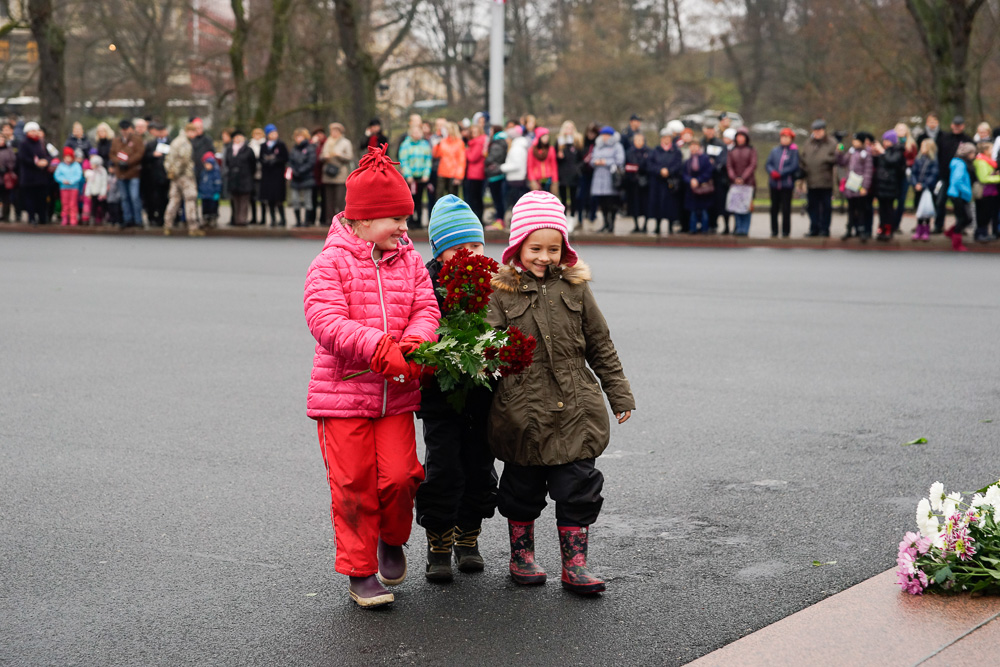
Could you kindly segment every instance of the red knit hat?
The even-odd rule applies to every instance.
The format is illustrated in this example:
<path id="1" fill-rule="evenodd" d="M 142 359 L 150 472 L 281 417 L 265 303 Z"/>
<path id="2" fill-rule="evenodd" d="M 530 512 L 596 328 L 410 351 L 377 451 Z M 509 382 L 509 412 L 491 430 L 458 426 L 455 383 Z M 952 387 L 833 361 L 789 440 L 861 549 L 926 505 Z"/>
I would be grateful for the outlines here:
<path id="1" fill-rule="evenodd" d="M 73 148 L 68 146 L 66 146 L 63 150 L 63 157 L 74 157 L 75 159 L 75 152 Z"/>
<path id="2" fill-rule="evenodd" d="M 386 155 L 387 144 L 376 148 L 370 148 L 362 158 L 357 169 L 348 176 L 347 182 L 345 217 L 351 220 L 368 220 L 409 216 L 414 212 L 413 198 L 409 187 L 402 175 L 394 166 L 400 163 L 394 162 Z"/>

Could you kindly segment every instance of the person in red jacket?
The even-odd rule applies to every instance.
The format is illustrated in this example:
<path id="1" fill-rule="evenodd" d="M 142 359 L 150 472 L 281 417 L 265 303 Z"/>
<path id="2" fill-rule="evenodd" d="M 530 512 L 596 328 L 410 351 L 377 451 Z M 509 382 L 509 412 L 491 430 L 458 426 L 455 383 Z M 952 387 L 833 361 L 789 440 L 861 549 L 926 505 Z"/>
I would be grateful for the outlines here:
<path id="1" fill-rule="evenodd" d="M 527 178 L 530 190 L 543 190 L 551 192 L 558 189 L 558 162 L 555 148 L 550 145 L 551 135 L 545 127 L 536 128 L 534 140 L 528 154 L 527 165 Z"/>
<path id="2" fill-rule="evenodd" d="M 483 198 L 485 186 L 485 160 L 489 142 L 481 126 L 475 124 L 470 127 L 470 138 L 466 147 L 466 176 L 464 184 L 465 200 L 479 220 L 483 221 L 484 207 Z"/>
<path id="3" fill-rule="evenodd" d="M 394 595 L 382 585 L 400 584 L 406 577 L 406 560 L 401 547 L 410 537 L 415 493 L 425 475 L 415 450 L 414 414 L 421 402 L 419 386 L 420 368 L 405 358 L 424 341 L 435 340 L 440 313 L 427 269 L 406 235 L 406 221 L 414 209 L 408 185 L 386 155 L 386 144 L 370 150 L 347 180 L 346 210 L 333 219 L 324 248 L 311 264 L 306 279 L 304 301 L 307 324 L 317 343 L 307 402 L 307 414 L 316 421 L 332 498 L 332 512 L 336 541 L 336 571 L 350 577 L 349 596 L 362 607 L 378 607 L 394 602 Z"/>

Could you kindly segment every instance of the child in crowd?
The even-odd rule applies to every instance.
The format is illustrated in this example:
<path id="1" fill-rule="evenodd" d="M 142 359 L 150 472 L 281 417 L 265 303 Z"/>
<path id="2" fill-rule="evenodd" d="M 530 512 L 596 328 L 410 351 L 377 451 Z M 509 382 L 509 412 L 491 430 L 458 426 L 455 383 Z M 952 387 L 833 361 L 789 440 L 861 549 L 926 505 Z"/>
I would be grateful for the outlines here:
<path id="1" fill-rule="evenodd" d="M 54 178 L 60 189 L 61 215 L 61 223 L 64 226 L 68 225 L 77 226 L 79 217 L 78 204 L 80 183 L 83 178 L 83 171 L 81 165 L 77 162 L 74 150 L 70 147 L 64 147 L 63 152 L 63 159 L 54 172 Z"/>
<path id="2" fill-rule="evenodd" d="M 487 321 L 499 329 L 514 325 L 538 341 L 533 364 L 522 374 L 501 379 L 494 397 L 488 428 L 491 449 L 505 464 L 499 487 L 498 510 L 508 519 L 511 547 L 510 574 L 518 584 L 544 584 L 547 574 L 534 560 L 534 523 L 546 504 L 546 493 L 554 500 L 562 559 L 562 586 L 582 595 L 603 591 L 606 585 L 586 568 L 588 528 L 597 518 L 602 504 L 603 476 L 594 463 L 610 442 L 610 426 L 601 391 L 606 393 L 620 425 L 629 419 L 635 403 L 604 318 L 589 287 L 590 271 L 569 244 L 565 208 L 554 194 L 536 190 L 523 196 L 513 208 L 509 244 L 502 257 L 503 265 L 494 280 Z"/>
<path id="3" fill-rule="evenodd" d="M 416 493 L 416 522 L 426 529 L 428 547 L 426 577 L 429 581 L 444 582 L 453 580 L 451 561 L 453 549 L 459 572 L 483 571 L 484 563 L 477 547 L 482 520 L 493 516 L 496 507 L 497 477 L 487 440 L 486 426 L 493 392 L 479 386 L 468 393 L 464 410 L 460 413 L 449 405 L 435 378 L 429 377 L 423 382 L 421 406 L 418 416 L 423 422 L 426 452 L 424 465 L 425 477 Z M 484 254 L 484 236 L 482 224 L 469 205 L 453 195 L 446 195 L 437 201 L 431 213 L 428 230 L 433 259 L 426 265 L 434 288 L 439 287 L 438 276 L 444 263 L 450 260 L 459 249 L 464 248 L 477 255 Z M 443 296 L 437 294 L 438 304 L 443 309 Z"/>
<path id="4" fill-rule="evenodd" d="M 933 139 L 926 138 L 921 141 L 918 155 L 911 169 L 911 183 L 914 189 L 917 209 L 920 212 L 920 203 L 926 191 L 933 201 L 934 191 L 939 179 L 939 172 L 937 156 L 937 146 Z M 928 217 L 918 217 L 917 226 L 912 238 L 913 241 L 929 241 L 930 235 L 930 226 L 934 216 Z"/>
<path id="5" fill-rule="evenodd" d="M 202 217 L 206 226 L 214 226 L 218 218 L 219 202 L 222 191 L 222 176 L 213 152 L 205 152 L 201 159 L 203 167 L 198 184 L 198 196 L 202 203 Z"/>
<path id="6" fill-rule="evenodd" d="M 90 167 L 85 173 L 86 184 L 84 194 L 86 204 L 84 210 L 84 222 L 88 221 L 88 215 L 95 225 L 101 225 L 104 220 L 104 204 L 107 198 L 108 190 L 108 174 L 103 165 L 103 160 L 99 155 L 95 154 L 90 157 Z"/>
<path id="7" fill-rule="evenodd" d="M 951 239 L 953 249 L 957 251 L 967 251 L 962 238 L 965 230 L 972 222 L 974 218 L 972 202 L 973 198 L 970 171 L 971 164 L 976 154 L 976 147 L 973 143 L 963 142 L 958 146 L 955 156 L 949 163 L 950 177 L 947 195 L 952 204 L 956 219 L 956 224 L 943 233 Z"/>
<path id="8" fill-rule="evenodd" d="M 686 207 L 690 213 L 689 224 L 689 230 L 691 234 L 708 233 L 709 216 L 708 212 L 714 200 L 713 166 L 710 159 L 703 154 L 701 143 L 696 140 L 692 140 L 688 143 L 690 150 L 690 157 L 684 164 L 684 179 L 689 186 L 686 190 Z"/>
<path id="9" fill-rule="evenodd" d="M 888 130 L 883 135 L 881 144 L 876 143 L 872 148 L 874 177 L 874 190 L 878 200 L 879 228 L 877 241 L 888 242 L 897 228 L 896 211 L 896 199 L 900 196 L 901 184 L 905 179 L 906 166 L 904 148 L 899 142 L 898 136 L 895 130 Z"/>
<path id="10" fill-rule="evenodd" d="M 394 595 L 382 586 L 402 583 L 407 573 L 402 546 L 410 536 L 415 491 L 425 475 L 416 455 L 413 413 L 420 407 L 419 367 L 404 357 L 425 341 L 434 340 L 440 314 L 427 270 L 406 235 L 406 221 L 414 209 L 409 186 L 385 154 L 387 143 L 370 149 L 346 183 L 346 210 L 333 219 L 324 248 L 309 267 L 305 285 L 304 305 L 307 324 L 317 342 L 306 412 L 316 423 L 331 492 L 336 544 L 335 570 L 350 577 L 349 596 L 362 607 L 378 607 L 394 602 Z"/>
<path id="11" fill-rule="evenodd" d="M 859 132 L 854 135 L 851 148 L 838 156 L 839 164 L 847 169 L 847 176 L 844 187 L 844 193 L 848 203 L 848 214 L 847 231 L 841 239 L 845 241 L 855 235 L 864 242 L 871 238 L 870 210 L 872 201 L 868 196 L 873 181 L 873 159 L 871 153 L 865 148 L 866 133 Z"/>
<path id="12" fill-rule="evenodd" d="M 982 186 L 982 196 L 975 202 L 976 216 L 976 223 L 975 240 L 982 243 L 995 240 L 990 231 L 991 224 L 995 227 L 997 223 L 997 216 L 1000 209 L 1000 193 L 997 188 L 1000 183 L 1000 176 L 997 169 L 997 162 L 991 157 L 992 141 L 981 141 L 978 146 L 978 153 L 973 163 L 976 180 Z"/>
<path id="13" fill-rule="evenodd" d="M 120 225 L 123 219 L 122 215 L 121 196 L 116 173 L 116 168 L 113 163 L 107 169 L 107 196 L 106 201 L 107 207 L 106 211 L 108 224 L 113 225 Z"/>

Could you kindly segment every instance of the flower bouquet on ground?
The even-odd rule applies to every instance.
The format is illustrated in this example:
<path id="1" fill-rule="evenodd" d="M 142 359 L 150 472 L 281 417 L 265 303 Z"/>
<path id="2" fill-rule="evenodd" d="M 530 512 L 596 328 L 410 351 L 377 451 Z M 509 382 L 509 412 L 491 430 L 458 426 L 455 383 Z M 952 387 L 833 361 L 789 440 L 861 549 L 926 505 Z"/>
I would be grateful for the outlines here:
<path id="1" fill-rule="evenodd" d="M 408 359 L 432 369 L 440 388 L 455 411 L 463 411 L 468 391 L 477 386 L 491 388 L 495 379 L 521 373 L 532 363 L 536 340 L 512 326 L 504 331 L 496 330 L 486 322 L 485 313 L 492 292 L 491 279 L 499 268 L 497 262 L 487 256 L 475 255 L 465 249 L 459 249 L 449 261 L 444 263 L 440 272 L 438 292 L 444 297 L 443 313 L 438 330 L 439 342 L 423 343 Z"/>
<path id="2" fill-rule="evenodd" d="M 916 520 L 919 532 L 907 532 L 899 547 L 897 562 L 898 584 L 908 593 L 919 596 L 924 590 L 958 592 L 1000 592 L 1000 480 L 976 492 L 969 503 L 965 503 L 960 492 L 946 493 L 943 484 L 936 482 L 930 487 L 930 495 L 918 503 Z"/>

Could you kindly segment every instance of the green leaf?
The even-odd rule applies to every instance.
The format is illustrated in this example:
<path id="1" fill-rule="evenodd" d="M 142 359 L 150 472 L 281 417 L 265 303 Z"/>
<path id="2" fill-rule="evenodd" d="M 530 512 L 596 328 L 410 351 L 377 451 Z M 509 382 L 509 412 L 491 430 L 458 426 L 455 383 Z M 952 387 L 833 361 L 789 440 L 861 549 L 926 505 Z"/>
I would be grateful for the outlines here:
<path id="1" fill-rule="evenodd" d="M 833 565 L 837 563 L 837 560 L 822 562 L 817 560 L 813 560 L 815 561 L 812 561 L 812 566 L 817 567 L 819 567 L 825 565 Z"/>
<path id="2" fill-rule="evenodd" d="M 927 444 L 928 440 L 924 436 L 919 438 L 915 439 L 905 443 L 901 446 L 918 445 L 923 444 Z"/>
<path id="3" fill-rule="evenodd" d="M 811 564 L 815 567 L 819 567 L 823 565 L 823 563 L 817 560 L 813 560 Z"/>
<path id="4" fill-rule="evenodd" d="M 980 423 L 992 423 L 993 421 L 993 419 L 983 419 L 985 420 L 980 420 Z"/>
<path id="5" fill-rule="evenodd" d="M 935 573 L 933 578 L 934 582 L 939 584 L 943 583 L 947 579 L 953 577 L 953 573 L 950 567 L 946 566 L 940 569 Z"/>

